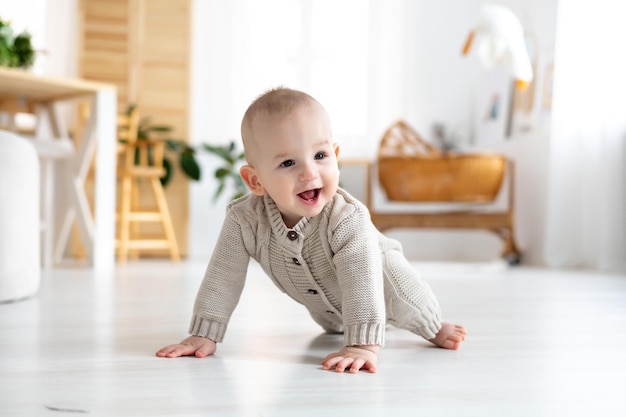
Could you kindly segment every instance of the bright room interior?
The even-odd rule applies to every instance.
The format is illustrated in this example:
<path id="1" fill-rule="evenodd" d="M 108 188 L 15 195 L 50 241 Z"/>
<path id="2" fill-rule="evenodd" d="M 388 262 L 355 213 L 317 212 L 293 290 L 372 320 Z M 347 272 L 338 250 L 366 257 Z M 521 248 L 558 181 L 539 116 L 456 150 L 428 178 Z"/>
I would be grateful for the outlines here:
<path id="1" fill-rule="evenodd" d="M 522 256 L 514 263 L 503 257 L 503 238 L 488 228 L 393 227 L 383 232 L 401 242 L 406 256 L 438 295 L 445 317 L 468 327 L 468 338 L 458 351 L 441 351 L 406 331 L 389 328 L 376 374 L 339 375 L 321 369 L 321 360 L 342 341 L 322 332 L 303 308 L 278 291 L 255 262 L 251 262 L 246 287 L 227 334 L 215 357 L 164 359 L 153 356 L 158 347 L 186 338 L 193 301 L 219 233 L 231 189 L 214 199 L 218 184 L 213 175 L 222 162 L 208 151 L 195 153 L 202 175 L 199 181 L 190 180 L 176 167 L 171 188 L 165 187 L 183 260 L 174 262 L 161 252 L 119 263 L 112 246 L 101 262 L 88 258 L 75 231 L 54 266 L 39 265 L 35 294 L 0 301 L 0 416 L 87 414 L 97 416 L 278 416 L 415 414 L 496 416 L 501 415 L 622 416 L 626 403 L 620 390 L 626 383 L 626 217 L 626 120 L 622 108 L 626 60 L 617 52 L 626 33 L 621 19 L 626 8 L 614 1 L 435 0 L 181 0 L 176 6 L 188 12 L 188 44 L 163 47 L 186 56 L 188 90 L 159 100 L 181 103 L 182 113 L 158 115 L 192 146 L 239 144 L 241 118 L 248 104 L 264 90 L 281 84 L 309 92 L 326 107 L 332 120 L 334 137 L 341 146 L 342 184 L 363 201 L 370 192 L 372 212 L 448 210 L 448 205 L 388 202 L 373 170 L 369 190 L 363 163 L 374 170 L 383 133 L 395 122 L 403 119 L 427 142 L 441 145 L 442 136 L 455 153 L 498 154 L 513 162 L 515 244 Z M 107 4 L 97 0 L 0 0 L 0 18 L 11 20 L 16 31 L 28 30 L 39 55 L 30 73 L 43 77 L 80 78 L 88 52 L 78 29 L 84 4 Z M 485 67 L 476 49 L 461 53 L 470 31 L 479 29 L 482 5 L 497 4 L 513 11 L 522 25 L 534 76 L 526 90 L 514 90 L 512 76 L 503 64 Z M 115 0 L 109 4 L 147 11 L 179 0 Z M 486 109 L 496 90 L 504 96 L 498 125 L 488 123 Z M 159 94 L 159 85 L 142 96 L 141 86 L 156 80 L 148 70 L 140 76 L 137 97 L 146 103 Z M 133 93 L 130 87 L 116 91 L 129 105 Z M 55 193 L 55 207 L 60 207 L 73 196 Z M 506 204 L 510 188 L 503 187 L 497 204 Z M 11 189 L 0 181 L 1 206 Z M 114 210 L 94 218 L 114 221 Z M 167 62 L 157 49 L 145 53 Z M 111 181 L 102 195 L 116 195 Z M 70 128 L 75 114 L 64 108 Z M 64 219 L 57 213 L 55 228 L 60 229 Z M 0 250 L 11 247 L 5 235 Z M 20 221 L 19 214 L 2 225 Z M 164 92 L 173 86 L 161 81 Z"/>

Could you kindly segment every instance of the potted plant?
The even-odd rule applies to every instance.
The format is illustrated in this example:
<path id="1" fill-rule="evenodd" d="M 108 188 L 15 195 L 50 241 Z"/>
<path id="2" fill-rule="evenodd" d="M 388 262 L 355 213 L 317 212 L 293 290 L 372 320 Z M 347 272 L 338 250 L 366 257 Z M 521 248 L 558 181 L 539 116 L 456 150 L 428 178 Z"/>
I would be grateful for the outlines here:
<path id="1" fill-rule="evenodd" d="M 228 186 L 234 190 L 231 196 L 231 201 L 240 197 L 246 194 L 248 190 L 239 173 L 239 165 L 244 159 L 244 153 L 237 148 L 235 141 L 231 141 L 228 145 L 216 146 L 205 144 L 202 145 L 203 149 L 222 159 L 223 165 L 216 170 L 214 175 L 218 182 L 218 187 L 214 195 L 214 201 L 216 201 Z"/>
<path id="2" fill-rule="evenodd" d="M 212 145 L 204 143 L 195 147 L 181 140 L 168 137 L 172 130 L 170 126 L 152 124 L 150 117 L 143 117 L 139 123 L 137 140 L 146 140 L 155 136 L 164 138 L 168 154 L 176 159 L 181 170 L 189 179 L 199 181 L 201 177 L 201 169 L 195 155 L 200 149 L 216 156 L 222 160 L 222 165 L 215 170 L 214 176 L 218 183 L 218 187 L 213 197 L 214 202 L 229 188 L 234 192 L 229 199 L 233 200 L 242 196 L 248 191 L 239 174 L 239 165 L 244 159 L 244 152 L 239 150 L 234 140 L 225 145 Z M 174 162 L 166 155 L 163 161 L 165 175 L 160 179 L 164 187 L 170 182 L 174 171 Z M 130 113 L 135 106 L 131 105 L 126 112 Z"/>
<path id="3" fill-rule="evenodd" d="M 6 21 L 0 18 L 0 66 L 10 67 L 29 68 L 34 64 L 36 56 L 36 52 L 32 46 L 31 39 L 31 35 L 25 31 L 17 35 L 14 34 L 10 21 Z"/>
<path id="4" fill-rule="evenodd" d="M 247 193 L 247 188 L 239 173 L 239 165 L 244 159 L 244 153 L 238 149 L 234 140 L 225 145 L 212 145 L 204 143 L 199 146 L 200 149 L 210 153 L 222 160 L 222 165 L 215 170 L 214 176 L 218 183 L 218 187 L 213 197 L 213 201 L 217 201 L 222 194 L 228 189 L 232 189 L 231 201 L 240 197 Z M 166 142 L 169 149 L 178 155 L 180 168 L 190 179 L 199 180 L 201 176 L 201 172 L 200 167 L 195 157 L 197 149 L 182 141 L 167 138 Z M 171 162 L 168 161 L 169 168 L 167 169 L 171 174 Z"/>

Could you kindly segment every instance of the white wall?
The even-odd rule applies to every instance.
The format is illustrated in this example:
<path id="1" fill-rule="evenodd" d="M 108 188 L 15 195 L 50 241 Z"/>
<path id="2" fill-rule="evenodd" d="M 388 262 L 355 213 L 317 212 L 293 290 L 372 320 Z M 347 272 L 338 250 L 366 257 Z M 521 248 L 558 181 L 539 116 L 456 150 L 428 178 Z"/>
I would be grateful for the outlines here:
<path id="1" fill-rule="evenodd" d="M 480 6 L 484 0 L 370 0 L 370 54 L 368 67 L 370 99 L 367 135 L 342 148 L 343 156 L 374 157 L 380 136 L 386 127 L 398 118 L 405 118 L 425 137 L 430 138 L 432 122 L 441 122 L 463 134 L 469 143 L 475 116 L 476 99 L 481 80 L 482 68 L 476 56 L 462 57 L 460 53 L 467 34 L 477 20 Z M 236 79 L 244 72 L 254 71 L 254 65 L 237 55 L 246 48 L 237 42 L 241 2 L 195 0 L 194 5 L 194 57 L 191 136 L 202 141 L 222 141 L 239 137 L 239 121 L 250 99 L 240 89 Z M 517 240 L 527 264 L 542 264 L 549 136 L 544 125 L 533 131 L 477 147 L 506 153 L 515 159 L 517 166 Z M 498 257 L 501 242 L 493 235 L 483 232 L 455 232 L 403 230 L 389 233 L 403 242 L 408 256 L 415 259 L 483 260 Z M 220 228 L 225 200 L 214 206 L 210 201 L 215 185 L 209 180 L 215 161 L 206 156 L 202 164 L 206 175 L 202 183 L 192 185 L 190 256 L 208 258 Z M 508 6 L 520 17 L 526 29 L 537 41 L 541 60 L 549 59 L 553 51 L 556 15 L 556 0 L 503 0 L 490 2 Z M 242 65 L 238 68 L 228 65 L 239 60 Z"/>
<path id="2" fill-rule="evenodd" d="M 526 33 L 536 41 L 538 66 L 536 88 L 539 95 L 543 81 L 543 69 L 553 59 L 557 1 L 524 0 L 492 1 L 445 0 L 408 2 L 413 10 L 406 15 L 415 16 L 413 25 L 407 25 L 407 36 L 414 40 L 415 59 L 408 63 L 414 76 L 408 90 L 415 92 L 408 100 L 406 118 L 421 132 L 428 137 L 432 121 L 442 121 L 451 127 L 462 132 L 471 132 L 475 116 L 476 98 L 480 87 L 481 71 L 476 55 L 461 58 L 460 51 L 469 30 L 477 19 L 480 3 L 496 3 L 510 7 L 522 21 Z M 514 133 L 510 138 L 485 144 L 475 143 L 472 147 L 502 152 L 516 161 L 516 224 L 517 242 L 522 252 L 526 264 L 544 264 L 543 258 L 549 147 L 549 115 L 541 114 L 536 116 L 538 124 L 535 129 L 526 133 Z M 472 233 L 441 233 L 421 232 L 409 234 L 405 231 L 396 233 L 404 241 L 410 256 L 418 258 L 448 258 L 447 253 L 458 259 L 479 259 L 500 252 L 499 242 L 495 237 L 478 232 Z M 421 248 L 428 248 L 429 252 L 423 255 L 419 253 Z"/>
<path id="3" fill-rule="evenodd" d="M 460 51 L 468 31 L 476 21 L 482 0 L 370 0 L 370 53 L 368 67 L 370 93 L 367 134 L 341 146 L 344 156 L 374 156 L 382 131 L 397 118 L 405 118 L 429 139 L 432 122 L 440 122 L 467 135 L 471 134 L 477 92 L 480 87 L 481 68 L 476 56 L 462 57 Z M 197 142 L 222 143 L 239 137 L 239 121 L 247 105 L 260 91 L 253 93 L 243 90 L 241 78 L 254 76 L 255 62 L 241 52 L 247 50 L 239 35 L 246 1 L 194 0 L 192 79 L 190 137 Z M 525 263 L 542 264 L 543 243 L 546 213 L 546 181 L 548 170 L 549 130 L 541 127 L 529 133 L 490 143 L 487 148 L 513 156 L 517 164 L 517 225 L 518 243 L 524 253 Z M 53 75 L 73 75 L 75 71 L 75 39 L 71 28 L 75 27 L 77 0 L 0 0 L 0 14 L 5 18 L 12 16 L 18 26 L 30 29 L 37 46 L 47 51 L 37 68 L 41 72 Z M 414 259 L 483 259 L 496 257 L 499 251 L 499 241 L 489 234 L 480 232 L 407 231 L 391 232 L 404 243 L 407 254 Z M 189 248 L 191 257 L 208 258 L 220 228 L 226 199 L 214 205 L 211 199 L 216 186 L 210 177 L 218 161 L 204 153 L 200 156 L 204 179 L 199 183 L 191 183 Z M 527 31 L 537 39 L 540 56 L 548 61 L 553 51 L 557 0 L 498 0 L 491 2 L 508 6 L 520 17 Z M 58 21 L 64 22 L 60 31 Z"/>

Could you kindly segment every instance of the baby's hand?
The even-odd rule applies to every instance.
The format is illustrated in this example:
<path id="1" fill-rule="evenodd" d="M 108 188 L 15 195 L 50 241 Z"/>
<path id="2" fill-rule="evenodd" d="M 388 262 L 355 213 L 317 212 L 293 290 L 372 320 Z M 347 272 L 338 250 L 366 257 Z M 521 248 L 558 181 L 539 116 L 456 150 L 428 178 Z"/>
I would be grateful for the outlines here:
<path id="1" fill-rule="evenodd" d="M 192 356 L 194 355 L 200 359 L 213 354 L 216 350 L 216 342 L 207 338 L 196 336 L 190 336 L 179 343 L 167 346 L 156 352 L 156 356 L 162 357 L 173 358 L 183 356 Z"/>
<path id="2" fill-rule="evenodd" d="M 356 373 L 361 369 L 368 370 L 371 374 L 376 372 L 377 355 L 381 346 L 375 345 L 363 345 L 361 346 L 346 346 L 338 352 L 330 354 L 322 361 L 322 365 L 323 369 L 328 370 L 335 368 L 336 372 L 342 372 L 349 368 L 350 373 Z"/>

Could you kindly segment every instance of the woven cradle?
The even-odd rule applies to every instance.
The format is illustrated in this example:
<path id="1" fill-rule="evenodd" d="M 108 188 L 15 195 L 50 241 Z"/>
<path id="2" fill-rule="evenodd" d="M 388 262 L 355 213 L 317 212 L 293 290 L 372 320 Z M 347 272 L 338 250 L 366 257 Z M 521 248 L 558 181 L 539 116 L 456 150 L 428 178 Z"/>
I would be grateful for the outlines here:
<path id="1" fill-rule="evenodd" d="M 379 146 L 378 161 L 378 179 L 389 200 L 411 202 L 492 202 L 496 197 L 502 184 L 507 159 L 502 155 L 488 154 L 458 154 L 449 152 L 445 153 L 422 138 L 413 128 L 403 121 L 397 121 L 385 132 Z"/>

